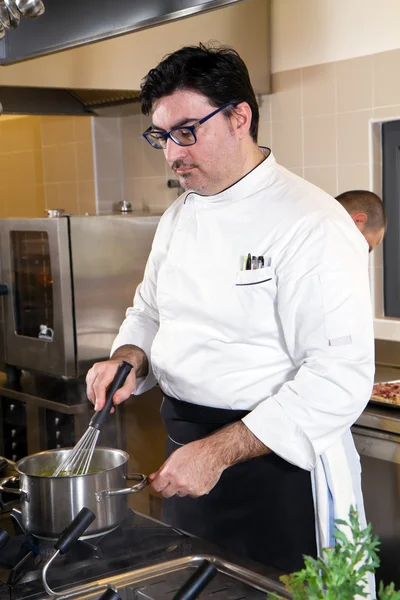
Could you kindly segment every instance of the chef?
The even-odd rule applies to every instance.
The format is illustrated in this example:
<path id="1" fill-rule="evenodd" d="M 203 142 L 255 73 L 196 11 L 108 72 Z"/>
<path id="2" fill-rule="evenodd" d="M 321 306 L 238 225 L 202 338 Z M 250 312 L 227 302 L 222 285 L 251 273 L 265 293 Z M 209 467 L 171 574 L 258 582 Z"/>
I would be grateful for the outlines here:
<path id="1" fill-rule="evenodd" d="M 349 190 L 338 195 L 336 198 L 347 211 L 349 213 L 358 229 L 362 232 L 368 244 L 369 252 L 372 252 L 383 240 L 387 224 L 383 203 L 379 196 L 372 192 L 367 190 Z"/>
<path id="2" fill-rule="evenodd" d="M 316 555 L 318 549 L 331 545 L 334 518 L 348 519 L 350 505 L 356 505 L 364 523 L 359 458 L 349 429 L 367 404 L 373 384 L 374 358 L 366 240 L 337 200 L 277 164 L 270 150 L 257 146 L 258 107 L 245 64 L 233 49 L 200 45 L 173 52 L 144 78 L 141 96 L 143 113 L 151 115 L 151 126 L 143 133 L 146 142 L 163 155 L 186 191 L 161 217 L 143 278 L 112 348 L 111 360 L 94 365 L 87 375 L 87 392 L 97 411 L 104 405 L 105 391 L 122 359 L 135 366 L 125 384 L 114 396 L 116 404 L 159 384 L 165 396 L 161 411 L 168 435 L 166 462 L 151 476 L 152 488 L 165 497 L 164 518 L 174 525 L 231 550 L 287 572 L 302 568 L 302 554 Z"/>

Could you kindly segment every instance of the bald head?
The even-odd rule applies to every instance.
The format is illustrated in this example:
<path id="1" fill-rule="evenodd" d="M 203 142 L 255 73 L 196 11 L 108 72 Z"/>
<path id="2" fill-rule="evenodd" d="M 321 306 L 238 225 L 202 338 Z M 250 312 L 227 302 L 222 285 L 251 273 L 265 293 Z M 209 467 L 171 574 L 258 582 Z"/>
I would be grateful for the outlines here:
<path id="1" fill-rule="evenodd" d="M 353 219 L 357 227 L 363 234 L 369 245 L 370 252 L 382 241 L 386 227 L 386 217 L 382 200 L 375 193 L 365 190 L 351 190 L 338 195 L 336 198 L 348 212 Z"/>

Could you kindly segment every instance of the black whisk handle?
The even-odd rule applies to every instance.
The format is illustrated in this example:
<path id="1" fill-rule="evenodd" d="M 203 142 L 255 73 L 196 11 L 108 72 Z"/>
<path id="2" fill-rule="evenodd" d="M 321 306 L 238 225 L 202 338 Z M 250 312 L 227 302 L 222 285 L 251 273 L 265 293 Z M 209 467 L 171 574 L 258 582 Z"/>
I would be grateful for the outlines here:
<path id="1" fill-rule="evenodd" d="M 130 363 L 123 361 L 119 367 L 113 380 L 107 389 L 106 397 L 106 401 L 104 406 L 101 411 L 100 411 L 94 415 L 89 424 L 91 426 L 100 429 L 101 426 L 105 421 L 112 407 L 113 403 L 113 397 L 116 391 L 123 386 L 128 375 L 133 367 Z"/>
<path id="2" fill-rule="evenodd" d="M 79 538 L 94 520 L 96 518 L 94 513 L 90 509 L 83 507 L 73 520 L 63 531 L 54 546 L 54 548 L 59 550 L 62 553 L 66 553 L 74 542 Z"/>

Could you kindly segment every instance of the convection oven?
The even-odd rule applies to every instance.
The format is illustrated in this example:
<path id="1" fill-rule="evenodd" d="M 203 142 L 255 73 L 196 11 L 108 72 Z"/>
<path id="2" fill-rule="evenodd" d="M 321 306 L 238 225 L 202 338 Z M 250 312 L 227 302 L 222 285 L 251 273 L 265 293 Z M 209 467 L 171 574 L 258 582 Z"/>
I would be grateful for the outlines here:
<path id="1" fill-rule="evenodd" d="M 108 357 L 113 340 L 124 317 L 125 310 L 131 303 L 136 286 L 140 283 L 159 217 L 147 216 L 116 215 L 112 216 L 63 216 L 54 218 L 22 219 L 0 219 L 1 270 L 0 289 L 0 360 L 5 365 L 70 378 L 84 374 L 94 362 Z"/>

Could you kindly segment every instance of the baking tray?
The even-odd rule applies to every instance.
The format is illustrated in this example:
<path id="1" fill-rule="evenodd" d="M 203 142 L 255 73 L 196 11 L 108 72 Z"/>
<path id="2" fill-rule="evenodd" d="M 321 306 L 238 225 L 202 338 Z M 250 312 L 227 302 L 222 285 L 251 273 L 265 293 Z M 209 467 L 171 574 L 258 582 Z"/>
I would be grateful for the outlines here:
<path id="1" fill-rule="evenodd" d="M 388 398 L 388 400 L 375 398 L 372 396 L 370 399 L 370 403 L 381 406 L 390 407 L 396 409 L 400 409 L 400 400 L 396 403 L 390 402 Z M 383 385 L 390 384 L 400 384 L 400 380 L 392 380 L 388 381 L 382 381 L 376 382 L 375 381 L 376 385 L 383 384 Z"/>

